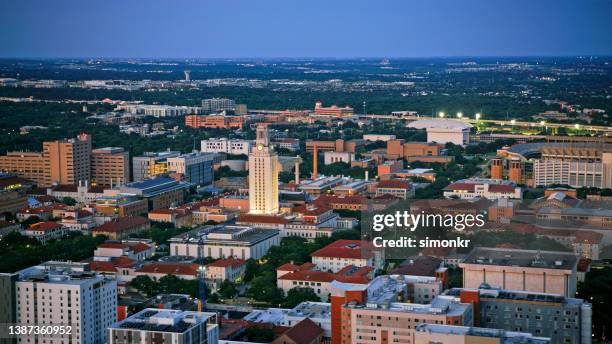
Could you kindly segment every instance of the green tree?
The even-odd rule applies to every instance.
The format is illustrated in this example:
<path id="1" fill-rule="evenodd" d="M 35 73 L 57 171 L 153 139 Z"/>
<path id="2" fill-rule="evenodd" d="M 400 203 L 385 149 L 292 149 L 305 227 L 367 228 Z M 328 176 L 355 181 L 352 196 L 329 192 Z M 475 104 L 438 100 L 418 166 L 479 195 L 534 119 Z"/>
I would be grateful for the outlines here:
<path id="1" fill-rule="evenodd" d="M 302 302 L 308 301 L 312 301 L 319 302 L 322 300 L 317 296 L 312 288 L 291 288 L 287 293 L 283 307 L 288 308 L 292 308 L 296 306 Z"/>
<path id="2" fill-rule="evenodd" d="M 219 296 L 220 296 L 225 299 L 229 299 L 234 297 L 237 293 L 238 291 L 235 284 L 232 282 L 228 280 L 224 280 L 221 285 L 218 291 Z"/>
<path id="3" fill-rule="evenodd" d="M 150 297 L 158 294 L 159 290 L 159 287 L 157 283 L 153 281 L 150 277 L 145 275 L 141 275 L 134 278 L 130 283 L 130 287 L 131 287 L 146 295 Z"/>
<path id="4" fill-rule="evenodd" d="M 73 206 L 77 204 L 77 202 L 74 198 L 70 197 L 64 197 L 61 199 L 61 203 L 62 203 L 69 206 Z"/>
<path id="5" fill-rule="evenodd" d="M 266 302 L 272 305 L 277 305 L 282 304 L 283 300 L 282 290 L 276 287 L 276 274 L 272 271 L 265 271 L 252 279 L 250 287 L 247 291 L 246 296 L 250 297 L 258 301 Z"/>

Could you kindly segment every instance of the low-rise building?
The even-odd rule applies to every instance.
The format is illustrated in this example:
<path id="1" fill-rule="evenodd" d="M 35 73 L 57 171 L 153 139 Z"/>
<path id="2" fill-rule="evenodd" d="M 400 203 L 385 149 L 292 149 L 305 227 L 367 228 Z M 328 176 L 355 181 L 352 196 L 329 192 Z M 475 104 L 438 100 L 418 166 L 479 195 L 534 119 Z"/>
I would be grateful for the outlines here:
<path id="1" fill-rule="evenodd" d="M 159 177 L 139 182 L 133 182 L 119 188 L 120 194 L 134 195 L 146 200 L 147 201 L 149 210 L 168 208 L 182 204 L 184 201 L 185 192 L 189 189 L 189 185 L 183 182 L 179 182 L 172 178 L 166 177 Z"/>
<path id="2" fill-rule="evenodd" d="M 150 223 L 148 219 L 138 216 L 131 217 L 122 217 L 103 224 L 92 229 L 92 236 L 104 235 L 113 240 L 127 239 L 132 234 L 136 234 L 150 228 Z"/>
<path id="3" fill-rule="evenodd" d="M 252 227 L 244 226 L 217 225 L 219 226 L 207 226 L 193 230 L 170 239 L 170 255 L 190 256 L 198 258 L 210 257 L 216 259 L 232 257 L 245 260 L 250 259 L 259 259 L 264 256 L 271 247 L 280 243 L 280 238 L 279 231 L 271 229 L 257 229 Z"/>
<path id="4" fill-rule="evenodd" d="M 490 200 L 495 200 L 501 198 L 518 199 L 522 199 L 522 189 L 516 186 L 513 182 L 491 179 L 485 179 L 474 178 L 468 179 L 460 180 L 451 184 L 444 188 L 444 197 L 449 198 L 468 199 L 472 199 L 480 197 L 486 198 Z"/>
<path id="5" fill-rule="evenodd" d="M 327 165 L 339 162 L 341 162 L 349 164 L 355 159 L 355 155 L 354 153 L 346 152 L 338 152 L 326 151 L 328 152 L 324 152 L 324 164 Z"/>
<path id="6" fill-rule="evenodd" d="M 23 235 L 34 238 L 46 245 L 47 241 L 59 239 L 68 233 L 68 230 L 59 223 L 50 221 L 46 221 L 44 222 L 40 222 L 33 224 L 28 228 L 23 231 Z"/>
<path id="7" fill-rule="evenodd" d="M 246 270 L 246 261 L 241 259 L 229 258 L 221 259 L 205 265 L 205 278 L 209 286 L 216 290 L 220 286 L 223 281 L 237 282 L 243 277 Z"/>
<path id="8" fill-rule="evenodd" d="M 352 265 L 359 267 L 369 266 L 377 269 L 381 268 L 384 261 L 384 256 L 382 251 L 374 248 L 371 242 L 358 240 L 338 240 L 316 251 L 311 254 L 312 260 L 319 270 L 337 272 L 347 266 Z"/>
<path id="9" fill-rule="evenodd" d="M 575 295 L 577 284 L 577 277 L 576 272 L 578 260 L 574 253 L 492 248 L 476 247 L 472 251 L 459 266 L 463 269 L 463 286 L 467 288 L 477 288 L 484 283 L 489 285 L 511 290 L 535 292 L 556 294 L 569 297 Z"/>
<path id="10" fill-rule="evenodd" d="M 210 138 L 212 139 L 202 140 L 201 143 L 201 152 L 212 153 L 224 153 L 234 155 L 248 155 L 250 152 L 253 145 L 253 141 L 247 140 L 238 139 L 216 138 Z"/>
<path id="11" fill-rule="evenodd" d="M 211 344 L 218 343 L 219 339 L 219 327 L 216 313 L 210 313 L 164 309 L 159 309 L 147 308 L 127 318 L 108 327 L 108 344 L 117 344 L 166 343 L 201 344 Z"/>
<path id="12" fill-rule="evenodd" d="M 183 209 L 156 209 L 148 212 L 148 219 L 152 221 L 170 223 L 174 225 L 175 228 L 187 227 L 191 227 L 192 223 L 193 223 L 191 210 Z"/>
<path id="13" fill-rule="evenodd" d="M 410 182 L 404 180 L 394 179 L 389 180 L 383 180 L 378 183 L 376 187 L 376 196 L 391 195 L 397 198 L 402 199 L 406 199 L 414 197 L 415 191 Z"/>

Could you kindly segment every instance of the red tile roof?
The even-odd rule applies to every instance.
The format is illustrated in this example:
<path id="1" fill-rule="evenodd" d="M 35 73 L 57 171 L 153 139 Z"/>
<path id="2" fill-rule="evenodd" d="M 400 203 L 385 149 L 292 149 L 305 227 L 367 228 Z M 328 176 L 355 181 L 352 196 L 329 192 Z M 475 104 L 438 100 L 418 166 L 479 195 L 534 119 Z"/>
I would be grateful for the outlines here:
<path id="1" fill-rule="evenodd" d="M 318 216 L 332 210 L 330 207 L 322 205 L 317 206 L 315 205 L 302 205 L 294 208 L 293 211 L 295 213 L 299 213 L 303 215 L 304 216 Z"/>
<path id="2" fill-rule="evenodd" d="M 28 230 L 37 231 L 48 231 L 50 230 L 62 228 L 62 225 L 58 223 L 50 221 L 46 221 L 44 222 L 39 222 L 31 225 Z"/>
<path id="3" fill-rule="evenodd" d="M 379 182 L 377 186 L 377 188 L 382 188 L 401 189 L 410 189 L 410 183 L 406 181 L 402 180 L 396 180 L 393 179 L 389 180 L 384 180 Z"/>
<path id="4" fill-rule="evenodd" d="M 134 227 L 144 225 L 150 222 L 149 220 L 143 217 L 137 216 L 132 217 L 123 217 L 113 221 L 107 222 L 93 229 L 92 232 L 101 232 L 105 233 L 110 232 L 119 232 L 131 229 Z"/>
<path id="5" fill-rule="evenodd" d="M 116 272 L 118 268 L 126 268 L 132 266 L 136 263 L 136 260 L 125 257 L 114 257 L 109 261 L 90 261 L 89 264 L 91 271 L 108 272 Z"/>
<path id="6" fill-rule="evenodd" d="M 475 184 L 469 183 L 452 183 L 444 188 L 443 190 L 447 191 L 451 191 L 460 190 L 474 192 L 475 188 Z"/>
<path id="7" fill-rule="evenodd" d="M 489 192 L 509 193 L 514 193 L 515 189 L 515 187 L 511 185 L 499 184 L 490 184 L 489 187 Z"/>
<path id="8" fill-rule="evenodd" d="M 306 318 L 301 321 L 289 329 L 285 331 L 282 335 L 287 337 L 292 340 L 296 344 L 310 344 L 322 336 L 323 330 L 309 318 Z"/>
<path id="9" fill-rule="evenodd" d="M 368 259 L 373 257 L 372 251 L 374 248 L 370 242 L 358 240 L 338 240 L 316 251 L 311 254 L 312 257 L 332 257 L 336 258 L 359 259 Z"/>
<path id="10" fill-rule="evenodd" d="M 206 265 L 208 267 L 232 267 L 234 268 L 246 265 L 246 261 L 241 259 L 229 258 L 225 258 L 227 259 L 220 259 Z"/>
<path id="11" fill-rule="evenodd" d="M 360 204 L 365 203 L 366 198 L 360 195 L 346 196 L 323 195 L 314 200 L 313 204 L 323 205 L 334 204 Z"/>
<path id="12" fill-rule="evenodd" d="M 591 261 L 591 259 L 585 258 L 581 258 L 578 263 L 577 266 L 577 271 L 580 272 L 588 272 L 590 267 Z"/>
<path id="13" fill-rule="evenodd" d="M 266 215 L 258 215 L 248 214 L 244 214 L 239 216 L 236 222 L 239 223 L 259 223 L 282 224 L 286 224 L 290 221 L 284 218 L 285 217 Z"/>
<path id="14" fill-rule="evenodd" d="M 177 263 L 152 263 L 143 266 L 135 272 L 141 273 L 164 274 L 197 276 L 198 272 L 199 265 L 192 263 L 183 264 Z"/>

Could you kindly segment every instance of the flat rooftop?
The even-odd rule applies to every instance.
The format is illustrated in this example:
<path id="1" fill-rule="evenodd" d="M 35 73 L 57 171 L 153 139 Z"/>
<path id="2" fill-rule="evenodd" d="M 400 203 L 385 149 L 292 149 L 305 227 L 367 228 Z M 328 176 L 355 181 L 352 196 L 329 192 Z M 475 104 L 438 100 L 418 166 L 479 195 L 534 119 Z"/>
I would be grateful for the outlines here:
<path id="1" fill-rule="evenodd" d="M 274 237 L 279 235 L 279 231 L 272 229 L 261 229 L 248 226 L 222 225 L 208 226 L 200 227 L 191 231 L 181 234 L 170 239 L 170 242 L 177 243 L 197 243 L 208 244 L 212 243 L 219 244 L 244 245 L 249 246 Z"/>
<path id="2" fill-rule="evenodd" d="M 476 247 L 466 257 L 462 264 L 496 265 L 499 266 L 511 266 L 537 268 L 557 269 L 562 270 L 572 270 L 576 265 L 578 260 L 574 253 L 550 251 L 529 250 Z"/>
<path id="3" fill-rule="evenodd" d="M 481 288 L 479 289 L 475 289 L 453 288 L 446 291 L 444 295 L 459 297 L 462 290 L 468 290 L 479 291 L 480 297 L 484 299 L 494 299 L 531 302 L 550 303 L 560 304 L 581 305 L 585 303 L 585 300 L 574 298 L 569 298 L 555 294 L 544 293 L 540 293 L 525 291 L 508 290 L 488 288 Z"/>
<path id="4" fill-rule="evenodd" d="M 172 333 L 183 333 L 195 326 L 204 322 L 212 325 L 216 324 L 216 313 L 211 313 L 163 309 L 147 308 L 109 327 L 111 329 L 128 329 L 144 331 L 150 331 Z"/>
<path id="5" fill-rule="evenodd" d="M 423 332 L 440 334 L 481 337 L 500 338 L 502 344 L 545 344 L 550 342 L 550 338 L 540 337 L 534 337 L 531 333 L 515 332 L 497 329 L 481 328 L 476 327 L 458 326 L 431 324 L 418 324 L 415 329 L 418 332 Z"/>

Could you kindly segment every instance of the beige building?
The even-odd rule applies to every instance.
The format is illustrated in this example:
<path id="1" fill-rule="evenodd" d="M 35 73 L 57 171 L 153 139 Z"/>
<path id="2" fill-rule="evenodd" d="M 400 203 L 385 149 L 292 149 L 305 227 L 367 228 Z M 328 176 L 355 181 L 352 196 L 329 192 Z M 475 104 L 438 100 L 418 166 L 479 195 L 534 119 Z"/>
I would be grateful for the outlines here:
<path id="1" fill-rule="evenodd" d="M 263 126 L 257 126 L 257 136 L 255 148 L 251 152 L 249 156 L 249 212 L 253 214 L 274 214 L 279 212 L 278 175 L 280 167 L 277 155 L 269 141 L 267 127 Z"/>
<path id="2" fill-rule="evenodd" d="M 412 344 L 428 344 L 433 343 L 456 344 L 493 344 L 512 343 L 535 344 L 545 344 L 550 343 L 550 338 L 533 336 L 531 333 L 520 332 L 516 332 L 494 329 L 464 326 L 457 326 L 433 324 L 420 324 L 414 330 Z"/>
<path id="3" fill-rule="evenodd" d="M 90 180 L 91 174 L 90 158 L 91 152 L 91 136 L 87 134 L 83 133 L 72 139 L 53 141 L 47 141 L 43 143 L 43 153 L 19 152 L 10 152 L 5 156 L 0 157 L 0 171 L 15 173 L 19 176 L 37 182 L 39 186 L 45 187 L 50 186 L 55 183 L 60 184 L 76 184 L 80 181 L 85 181 Z"/>
<path id="4" fill-rule="evenodd" d="M 46 160 L 42 153 L 36 152 L 8 152 L 7 155 L 0 157 L 0 171 L 5 172 L 10 172 L 16 174 L 21 177 L 34 181 L 40 186 L 46 186 L 50 185 L 50 176 L 47 169 Z"/>
<path id="5" fill-rule="evenodd" d="M 129 153 L 122 148 L 114 147 L 108 147 L 91 150 L 91 183 L 100 186 L 110 186 L 129 182 Z"/>
<path id="6" fill-rule="evenodd" d="M 574 253 L 510 249 L 476 247 L 459 265 L 463 270 L 463 288 L 478 288 L 483 284 L 510 290 L 538 292 L 556 294 L 568 297 L 573 297 L 576 291 L 577 283 L 577 266 L 578 260 Z"/>
<path id="7" fill-rule="evenodd" d="M 85 181 L 90 180 L 91 174 L 90 158 L 91 152 L 91 136 L 84 133 L 79 135 L 74 139 L 62 140 L 43 143 L 43 154 L 47 160 L 46 163 L 49 169 L 51 183 L 66 184 L 76 184 L 80 181 Z"/>

